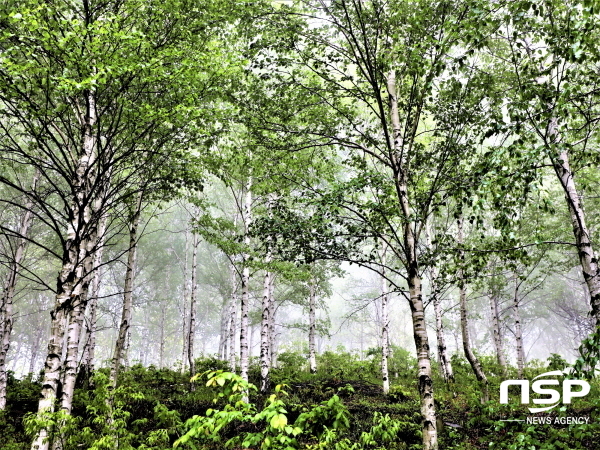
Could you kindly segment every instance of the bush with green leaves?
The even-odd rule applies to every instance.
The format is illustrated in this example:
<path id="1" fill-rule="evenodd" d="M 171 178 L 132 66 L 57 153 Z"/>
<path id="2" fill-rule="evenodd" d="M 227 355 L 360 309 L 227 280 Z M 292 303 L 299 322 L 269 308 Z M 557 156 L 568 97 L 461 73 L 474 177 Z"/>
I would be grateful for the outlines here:
<path id="1" fill-rule="evenodd" d="M 278 385 L 273 393 L 267 399 L 264 407 L 259 409 L 247 399 L 256 391 L 256 387 L 235 374 L 218 370 L 202 374 L 208 378 L 207 385 L 217 389 L 214 400 L 215 404 L 226 402 L 221 409 L 208 409 L 204 415 L 196 415 L 186 421 L 184 427 L 186 431 L 175 443 L 175 447 L 188 448 L 254 448 L 264 450 L 328 449 L 348 450 L 379 449 L 407 449 L 407 445 L 398 439 L 400 434 L 405 431 L 407 424 L 392 418 L 387 414 L 374 413 L 372 427 L 361 434 L 358 442 L 352 442 L 347 433 L 351 427 L 351 414 L 337 394 L 319 404 L 309 406 L 286 403 L 288 396 L 285 390 L 286 386 Z M 417 429 L 419 425 L 409 424 Z"/>

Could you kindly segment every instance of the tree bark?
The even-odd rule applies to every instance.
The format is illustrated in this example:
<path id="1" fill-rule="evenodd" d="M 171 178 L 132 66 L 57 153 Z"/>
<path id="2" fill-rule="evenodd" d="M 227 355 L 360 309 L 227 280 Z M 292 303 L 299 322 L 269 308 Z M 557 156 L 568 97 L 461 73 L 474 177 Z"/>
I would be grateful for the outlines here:
<path id="1" fill-rule="evenodd" d="M 517 276 L 515 272 L 515 287 L 513 301 L 513 308 L 515 327 L 515 338 L 516 344 L 517 360 L 518 378 L 522 379 L 524 375 L 525 357 L 523 345 L 522 334 L 522 327 L 520 313 L 519 309 L 520 307 L 520 303 L 518 294 L 519 284 Z"/>
<path id="2" fill-rule="evenodd" d="M 421 279 L 419 273 L 416 236 L 412 221 L 412 212 L 408 197 L 408 186 L 406 176 L 406 169 L 402 160 L 402 131 L 398 106 L 395 71 L 391 70 L 388 74 L 386 82 L 389 99 L 389 113 L 392 126 L 393 138 L 389 158 L 392 164 L 396 193 L 399 202 L 400 212 L 404 219 L 403 234 L 403 239 L 411 313 L 418 365 L 418 387 L 421 405 L 423 446 L 424 450 L 438 450 L 438 443 L 431 363 L 429 353 L 429 346 L 421 288 Z"/>
<path id="3" fill-rule="evenodd" d="M 316 289 L 315 282 L 314 278 L 311 278 L 309 288 L 309 337 L 309 357 L 310 371 L 313 375 L 317 372 L 316 353 L 316 344 L 315 340 L 316 334 Z"/>
<path id="4" fill-rule="evenodd" d="M 571 218 L 572 225 L 579 259 L 583 274 L 584 279 L 590 295 L 591 315 L 595 320 L 597 326 L 600 326 L 600 274 L 598 262 L 592 245 L 590 233 L 585 221 L 585 216 L 582 199 L 578 192 L 570 166 L 568 150 L 563 149 L 553 161 L 553 167 L 563 189 Z M 557 128 L 556 119 L 553 119 L 549 127 L 549 132 L 550 136 L 557 135 Z"/>
<path id="5" fill-rule="evenodd" d="M 454 382 L 454 377 L 451 363 L 447 351 L 447 347 L 445 341 L 441 307 L 441 302 L 438 279 L 438 270 L 436 265 L 432 265 L 429 271 L 431 282 L 431 294 L 432 299 L 431 303 L 433 304 L 436 324 L 436 334 L 437 342 L 438 358 L 443 376 L 446 383 Z M 431 234 L 429 221 L 426 226 L 426 237 L 428 247 L 432 247 Z"/>
<path id="6" fill-rule="evenodd" d="M 33 374 L 35 370 L 35 366 L 37 359 L 38 354 L 42 335 L 43 328 L 42 326 L 38 326 L 36 333 L 34 342 L 32 348 L 31 356 L 28 373 Z"/>
<path id="7" fill-rule="evenodd" d="M 492 321 L 492 328 L 494 345 L 496 353 L 497 361 L 502 370 L 503 375 L 506 376 L 507 374 L 507 365 L 503 350 L 502 340 L 502 336 L 500 324 L 500 318 L 498 300 L 497 294 L 493 293 L 490 297 L 490 305 Z"/>
<path id="8" fill-rule="evenodd" d="M 438 352 L 438 356 L 443 375 L 446 382 L 449 383 L 454 381 L 453 369 L 447 352 L 447 347 L 445 341 L 441 307 L 441 301 L 437 287 L 437 283 L 434 281 L 437 277 L 437 271 L 432 270 L 432 294 L 433 298 L 432 300 L 436 322 L 436 332 Z"/>
<path id="9" fill-rule="evenodd" d="M 110 378 L 109 376 L 111 386 L 116 387 L 118 382 L 118 377 L 122 362 L 125 358 L 126 351 L 125 346 L 131 323 L 133 299 L 133 286 L 137 256 L 138 236 L 138 229 L 140 221 L 143 197 L 143 191 L 139 193 L 130 222 L 128 259 L 127 262 L 124 286 L 123 305 L 120 325 L 117 339 L 115 345 L 111 365 Z"/>
<path id="10" fill-rule="evenodd" d="M 458 271 L 459 285 L 459 296 L 461 323 L 461 331 L 464 354 L 470 364 L 475 375 L 482 387 L 483 395 L 482 402 L 486 402 L 489 398 L 488 387 L 488 380 L 481 366 L 480 362 L 473 352 L 470 340 L 468 325 L 468 318 L 464 272 L 462 268 Z M 462 219 L 458 219 L 458 243 L 462 245 L 463 239 Z M 461 250 L 461 264 L 464 257 L 463 253 Z"/>
<path id="11" fill-rule="evenodd" d="M 270 360 L 269 330 L 270 320 L 269 314 L 270 310 L 270 294 L 269 296 L 270 283 L 272 275 L 268 270 L 264 276 L 261 325 L 261 342 L 260 349 L 261 381 L 260 392 L 265 393 L 268 391 L 270 382 L 269 378 Z M 265 260 L 266 263 L 270 262 L 270 255 L 267 256 Z"/>
<path id="12" fill-rule="evenodd" d="M 38 414 L 54 411 L 60 380 L 63 352 L 65 323 L 72 310 L 77 306 L 84 307 L 90 280 L 90 274 L 93 269 L 93 254 L 97 247 L 97 220 L 92 209 L 93 201 L 90 197 L 94 180 L 89 170 L 96 153 L 96 138 L 94 134 L 96 121 L 96 106 L 93 92 L 88 92 L 85 101 L 85 112 L 81 122 L 83 126 L 83 145 L 76 159 L 77 167 L 73 174 L 72 185 L 73 196 L 69 212 L 70 218 L 63 250 L 62 266 L 58 276 L 55 306 L 51 314 L 52 324 L 38 409 Z M 34 438 L 31 450 L 49 450 L 51 429 L 42 428 Z"/>
<path id="13" fill-rule="evenodd" d="M 70 310 L 68 321 L 66 348 L 67 346 L 67 351 L 63 373 L 62 382 L 61 409 L 69 414 L 71 413 L 72 403 L 77 375 L 78 354 L 82 327 L 83 323 L 85 307 L 85 300 L 81 300 Z M 54 448 L 58 448 L 55 444 Z"/>
<path id="14" fill-rule="evenodd" d="M 195 373 L 194 346 L 196 312 L 197 290 L 197 253 L 199 242 L 199 236 L 197 233 L 193 233 L 192 249 L 191 286 L 190 305 L 188 329 L 188 337 L 187 341 L 188 355 L 187 354 L 190 371 L 192 377 Z"/>
<path id="15" fill-rule="evenodd" d="M 14 322 L 12 309 L 13 301 L 20 268 L 28 241 L 26 240 L 33 218 L 33 203 L 30 199 L 26 199 L 23 212 L 17 232 L 22 237 L 18 239 L 16 247 L 8 268 L 7 276 L 4 283 L 0 307 L 0 316 L 3 320 L 0 324 L 0 410 L 5 410 L 6 406 L 7 386 L 7 380 L 6 357 L 10 347 L 12 330 Z M 33 178 L 32 185 L 32 190 L 35 190 L 39 177 L 39 173 L 36 168 Z"/>
<path id="16" fill-rule="evenodd" d="M 160 370 L 165 366 L 164 362 L 165 344 L 165 324 L 166 314 L 165 307 L 164 304 L 161 308 L 160 332 L 159 341 L 159 364 L 158 366 Z"/>
<path id="17" fill-rule="evenodd" d="M 271 367 L 277 367 L 277 349 L 276 344 L 275 321 L 275 317 L 276 311 L 274 295 L 275 278 L 275 274 L 273 272 L 270 279 L 269 290 L 269 332 L 268 336 L 269 342 L 269 362 Z"/>
<path id="18" fill-rule="evenodd" d="M 249 256 L 248 252 L 250 244 L 249 226 L 252 216 L 251 212 L 252 202 L 252 194 L 251 190 L 252 184 L 252 180 L 249 176 L 246 186 L 244 201 L 243 221 L 244 223 L 244 245 L 247 247 L 242 256 L 242 263 L 243 267 L 242 271 L 241 290 L 241 311 L 240 334 L 240 376 L 248 382 L 249 351 L 248 344 L 248 319 L 249 297 L 249 283 L 250 279 Z"/>
<path id="19" fill-rule="evenodd" d="M 235 373 L 236 371 L 236 350 L 235 352 L 236 344 L 236 329 L 237 307 L 237 273 L 232 263 L 230 267 L 231 293 L 231 297 L 229 311 L 230 311 L 228 332 L 229 332 L 228 340 L 229 350 L 229 360 L 230 370 Z"/>
<path id="20" fill-rule="evenodd" d="M 97 305 L 101 280 L 103 272 L 102 266 L 101 268 L 104 245 L 107 217 L 103 216 L 98 226 L 99 245 L 94 256 L 94 271 L 90 288 L 90 294 L 88 300 L 88 318 L 85 322 L 86 339 L 84 345 L 81 366 L 79 370 L 85 384 L 87 385 L 93 373 L 95 364 L 96 331 L 97 325 Z"/>
<path id="21" fill-rule="evenodd" d="M 218 351 L 219 359 L 226 361 L 227 359 L 227 347 L 228 331 L 229 307 L 230 299 L 225 297 L 221 306 L 221 314 L 219 337 L 219 342 Z"/>
<path id="22" fill-rule="evenodd" d="M 385 268 L 386 262 L 386 248 L 384 243 L 380 256 L 381 260 L 381 318 L 382 322 L 381 339 L 382 348 L 381 361 L 382 385 L 384 394 L 388 395 L 390 386 L 389 379 L 388 361 L 389 353 L 389 312 L 388 314 L 389 289 L 388 282 L 386 278 Z"/>
<path id="23" fill-rule="evenodd" d="M 188 280 L 187 276 L 188 270 L 188 231 L 186 228 L 185 233 L 184 261 L 183 278 L 183 298 L 182 307 L 183 311 L 182 330 L 182 341 L 181 368 L 181 374 L 185 373 L 188 347 L 188 335 L 187 328 L 188 324 L 187 311 L 187 304 Z"/>

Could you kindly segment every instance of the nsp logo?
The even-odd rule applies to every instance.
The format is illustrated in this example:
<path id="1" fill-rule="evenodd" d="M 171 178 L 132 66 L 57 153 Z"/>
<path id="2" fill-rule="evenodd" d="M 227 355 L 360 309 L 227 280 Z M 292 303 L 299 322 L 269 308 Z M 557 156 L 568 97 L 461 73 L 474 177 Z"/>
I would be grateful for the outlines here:
<path id="1" fill-rule="evenodd" d="M 537 380 L 541 377 L 560 376 L 564 376 L 563 372 L 557 370 L 541 374 L 534 378 L 531 387 L 534 393 L 542 395 L 548 395 L 548 398 L 537 398 L 532 400 L 534 404 L 544 405 L 551 404 L 551 406 L 536 408 L 528 408 L 531 413 L 535 413 L 547 411 L 557 406 L 561 401 L 560 391 L 543 386 L 557 386 L 561 383 L 555 379 L 545 379 Z M 562 383 L 562 404 L 570 404 L 573 397 L 582 397 L 588 394 L 590 390 L 590 386 L 588 382 L 581 380 L 565 379 Z M 521 386 L 521 404 L 529 404 L 530 392 L 529 380 L 506 380 L 501 383 L 500 388 L 500 403 L 504 404 L 508 404 L 508 387 L 514 385 Z M 573 386 L 580 386 L 582 390 L 572 391 Z"/>

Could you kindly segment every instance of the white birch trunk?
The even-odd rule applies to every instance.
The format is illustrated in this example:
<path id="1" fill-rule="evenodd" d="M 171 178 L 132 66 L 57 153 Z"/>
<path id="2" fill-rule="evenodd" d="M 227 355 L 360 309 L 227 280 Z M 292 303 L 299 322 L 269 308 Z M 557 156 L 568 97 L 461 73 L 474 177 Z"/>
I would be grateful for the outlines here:
<path id="1" fill-rule="evenodd" d="M 524 352 L 522 334 L 522 327 L 519 307 L 521 306 L 518 304 L 520 303 L 518 294 L 519 284 L 517 275 L 515 273 L 515 287 L 513 301 L 513 308 L 515 327 L 515 338 L 516 344 L 517 360 L 518 378 L 522 379 L 524 375 L 525 360 L 525 356 Z"/>
<path id="2" fill-rule="evenodd" d="M 181 368 L 181 374 L 185 373 L 187 356 L 188 334 L 187 329 L 188 323 L 187 312 L 187 307 L 188 277 L 187 279 L 188 273 L 188 231 L 186 228 L 185 233 L 184 264 L 183 275 L 183 298 L 182 307 L 183 311 L 182 330 L 182 341 Z"/>
<path id="3" fill-rule="evenodd" d="M 309 337 L 309 359 L 310 371 L 313 375 L 317 372 L 316 351 L 316 291 L 315 280 L 311 277 L 309 288 Z"/>
<path id="4" fill-rule="evenodd" d="M 436 413 L 434 398 L 431 364 L 429 353 L 429 346 L 422 295 L 421 279 L 419 274 L 416 237 L 412 221 L 412 213 L 408 197 L 408 188 L 403 161 L 398 159 L 402 153 L 402 132 L 398 107 L 398 101 L 396 87 L 396 73 L 392 69 L 387 76 L 387 89 L 389 97 L 389 113 L 393 131 L 393 141 L 390 151 L 390 158 L 394 175 L 396 194 L 399 202 L 400 212 L 404 217 L 403 236 L 409 294 L 409 298 L 418 365 L 418 386 L 421 405 L 423 450 L 438 450 L 438 445 Z"/>
<path id="5" fill-rule="evenodd" d="M 568 151 L 565 149 L 560 152 L 558 159 L 553 160 L 553 167 L 564 191 L 570 215 L 579 259 L 583 274 L 584 280 L 588 288 L 590 297 L 591 315 L 596 320 L 596 325 L 600 325 L 600 273 L 597 259 L 592 244 L 590 233 L 585 221 L 585 216 L 582 199 L 578 192 L 570 166 Z M 556 130 L 556 123 L 554 119 L 551 125 L 551 129 Z M 554 131 L 550 131 L 551 135 L 557 133 Z"/>
<path id="6" fill-rule="evenodd" d="M 193 233 L 192 249 L 191 286 L 190 305 L 188 329 L 187 350 L 188 348 L 188 362 L 190 370 L 192 377 L 195 373 L 194 346 L 196 311 L 197 289 L 197 253 L 199 242 L 199 236 L 197 233 Z"/>
<path id="7" fill-rule="evenodd" d="M 124 286 L 123 302 L 121 320 L 117 339 L 115 345 L 111 364 L 110 379 L 111 386 L 116 387 L 118 382 L 118 377 L 122 363 L 126 358 L 126 342 L 131 324 L 133 300 L 133 285 L 135 273 L 137 255 L 138 237 L 138 230 L 141 214 L 143 196 L 143 192 L 140 192 L 137 199 L 130 225 L 129 236 L 129 247 Z"/>
<path id="8" fill-rule="evenodd" d="M 461 331 L 464 354 L 470 364 L 477 379 L 481 384 L 483 392 L 483 402 L 487 401 L 488 397 L 488 381 L 479 361 L 476 357 L 472 349 L 468 327 L 468 315 L 466 297 L 466 289 L 464 285 L 464 276 L 463 271 L 461 268 L 458 273 L 459 283 L 459 296 L 461 323 Z M 462 219 L 458 219 L 458 240 L 459 244 L 463 244 L 463 238 Z M 461 260 L 464 258 L 462 250 L 461 252 Z"/>
<path id="9" fill-rule="evenodd" d="M 383 387 L 383 392 L 386 396 L 389 392 L 390 385 L 389 380 L 388 360 L 389 354 L 389 322 L 388 303 L 389 297 L 388 293 L 389 289 L 387 280 L 385 277 L 385 250 L 382 250 L 382 256 L 381 254 L 382 264 L 381 289 L 381 312 L 382 326 L 381 341 L 382 345 L 381 368 Z"/>
<path id="10" fill-rule="evenodd" d="M 498 300 L 496 293 L 490 296 L 490 306 L 492 322 L 492 327 L 494 346 L 496 352 L 497 362 L 500 366 L 502 370 L 503 375 L 507 376 L 507 366 L 506 361 L 503 350 L 502 340 L 502 336 L 500 324 L 500 318 Z"/>
<path id="11" fill-rule="evenodd" d="M 160 331 L 160 335 L 159 337 L 160 341 L 159 350 L 159 368 L 161 369 L 165 366 L 164 362 L 165 344 L 165 325 L 166 313 L 164 305 L 161 309 Z"/>
<path id="12" fill-rule="evenodd" d="M 269 361 L 270 367 L 276 367 L 277 365 L 276 345 L 275 324 L 275 312 L 276 312 L 274 296 L 275 277 L 275 273 L 272 273 L 270 278 L 269 291 L 269 330 L 268 334 L 269 350 Z"/>
<path id="13" fill-rule="evenodd" d="M 231 297 L 229 311 L 230 311 L 228 332 L 229 332 L 228 340 L 229 350 L 229 363 L 231 372 L 236 372 L 236 335 L 237 301 L 237 273 L 232 263 L 230 267 L 231 293 Z"/>
<path id="14" fill-rule="evenodd" d="M 104 247 L 105 235 L 107 220 L 107 216 L 103 216 L 100 221 L 98 229 L 99 244 L 94 256 L 94 271 L 90 288 L 90 294 L 88 300 L 88 318 L 85 322 L 86 339 L 83 351 L 82 360 L 82 366 L 79 371 L 83 373 L 85 382 L 88 383 L 90 378 L 93 373 L 95 364 L 96 331 L 97 325 L 97 305 L 101 280 L 103 272 L 103 268 L 101 266 Z"/>
<path id="15" fill-rule="evenodd" d="M 61 409 L 65 412 L 69 414 L 71 413 L 73 397 L 74 393 L 77 374 L 78 356 L 79 346 L 84 316 L 85 306 L 85 300 L 82 300 L 71 309 L 69 316 L 67 332 L 67 343 L 66 341 L 67 352 L 63 374 L 61 402 Z M 55 444 L 54 448 L 58 448 Z"/>
<path id="16" fill-rule="evenodd" d="M 42 335 L 43 327 L 39 326 L 36 333 L 34 343 L 32 347 L 32 350 L 28 373 L 33 374 L 35 370 L 35 366 L 37 359 L 38 354 Z"/>
<path id="17" fill-rule="evenodd" d="M 249 290 L 250 272 L 248 264 L 249 256 L 246 249 L 242 256 L 242 263 L 243 267 L 242 271 L 241 290 L 241 308 L 240 331 L 240 376 L 246 381 L 248 381 L 249 353 L 248 342 L 248 319 L 249 297 Z M 253 180 L 249 177 L 246 185 L 244 201 L 243 221 L 244 223 L 244 243 L 246 247 L 250 246 L 249 226 L 252 218 L 251 210 L 252 202 L 252 194 L 251 189 Z"/>
<path id="18" fill-rule="evenodd" d="M 85 99 L 85 114 L 80 122 L 84 130 L 81 152 L 77 156 L 77 165 L 72 182 L 72 190 L 75 194 L 70 205 L 71 219 L 68 225 L 66 242 L 63 251 L 63 262 L 57 281 L 57 290 L 55 306 L 51 314 L 52 323 L 41 393 L 37 413 L 54 412 L 62 362 L 65 322 L 72 309 L 77 305 L 84 306 L 88 289 L 90 274 L 93 268 L 93 253 L 97 246 L 97 225 L 94 221 L 91 202 L 88 197 L 94 182 L 88 170 L 95 156 L 96 148 L 96 138 L 94 131 L 96 120 L 96 108 L 94 94 L 90 91 Z M 49 450 L 51 430 L 42 428 L 34 438 L 31 450 Z"/>
<path id="19" fill-rule="evenodd" d="M 433 264 L 430 269 L 431 287 L 431 295 L 432 299 L 431 303 L 433 304 L 436 324 L 436 334 L 437 342 L 438 358 L 443 376 L 446 383 L 454 382 L 454 377 L 451 363 L 447 351 L 447 346 L 445 342 L 444 330 L 442 316 L 441 305 L 441 301 L 438 283 L 438 268 Z M 432 246 L 430 226 L 427 222 L 426 233 L 427 244 L 429 248 Z"/>
<path id="20" fill-rule="evenodd" d="M 272 274 L 267 271 L 264 276 L 262 306 L 261 327 L 260 355 L 261 379 L 260 391 L 266 393 L 269 388 L 269 378 L 270 360 L 269 356 L 270 352 L 269 339 L 269 331 L 270 319 L 269 315 L 270 309 L 270 294 L 269 296 L 270 281 Z M 266 263 L 270 262 L 270 257 L 268 254 L 265 260 Z"/>
<path id="21" fill-rule="evenodd" d="M 12 309 L 13 301 L 20 268 L 24 255 L 27 244 L 27 240 L 25 238 L 28 234 L 33 218 L 32 208 L 33 204 L 31 200 L 27 199 L 24 206 L 24 212 L 21 218 L 17 233 L 24 238 L 18 238 L 18 243 L 9 266 L 7 276 L 4 284 L 0 306 L 0 316 L 3 320 L 0 324 L 0 410 L 5 410 L 6 406 L 7 386 L 7 380 L 6 357 L 10 347 L 12 330 L 14 322 Z M 32 191 L 36 187 L 39 177 L 39 173 L 36 169 L 32 183 Z"/>
<path id="22" fill-rule="evenodd" d="M 226 361 L 227 359 L 227 347 L 228 329 L 229 307 L 230 299 L 227 299 L 227 301 L 224 301 L 221 307 L 221 313 L 219 339 L 219 344 L 218 351 L 219 359 Z"/>

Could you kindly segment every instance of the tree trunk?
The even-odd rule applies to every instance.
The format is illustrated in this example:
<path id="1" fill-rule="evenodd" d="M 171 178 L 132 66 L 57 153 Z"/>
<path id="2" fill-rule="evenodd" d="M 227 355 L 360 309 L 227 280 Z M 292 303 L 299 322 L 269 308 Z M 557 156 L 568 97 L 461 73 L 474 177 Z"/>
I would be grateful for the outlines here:
<path id="1" fill-rule="evenodd" d="M 402 141 L 403 137 L 398 107 L 398 101 L 396 87 L 396 72 L 392 69 L 387 76 L 387 88 L 389 99 L 389 112 L 393 133 L 393 142 L 391 143 L 389 156 L 393 170 L 395 187 L 401 215 L 404 217 L 403 238 L 407 276 L 409 291 L 409 297 L 418 364 L 418 386 L 421 404 L 423 450 L 438 450 L 438 445 L 436 413 L 434 399 L 433 386 L 429 346 L 421 288 L 421 279 L 419 274 L 416 237 L 412 221 L 412 212 L 408 197 L 408 187 L 404 162 L 398 159 L 404 154 L 402 150 Z M 413 120 L 418 124 L 418 117 Z"/>
<path id="2" fill-rule="evenodd" d="M 165 318 L 166 320 L 165 307 L 162 305 L 161 310 L 160 330 L 159 343 L 159 364 L 158 366 L 160 370 L 165 366 L 164 362 L 165 340 Z"/>
<path id="3" fill-rule="evenodd" d="M 12 305 L 20 268 L 24 255 L 27 244 L 26 238 L 33 219 L 32 209 L 33 205 L 32 200 L 26 199 L 23 212 L 17 232 L 23 238 L 19 238 L 18 242 L 8 268 L 7 276 L 3 287 L 3 291 L 0 306 L 0 316 L 3 320 L 0 324 L 0 410 L 5 410 L 6 406 L 7 383 L 6 357 L 10 348 L 13 319 Z M 33 177 L 32 186 L 32 190 L 35 190 L 40 173 L 36 170 Z"/>
<path id="4" fill-rule="evenodd" d="M 219 342 L 218 351 L 219 359 L 226 361 L 227 359 L 227 349 L 228 329 L 229 307 L 230 299 L 223 299 L 223 302 L 221 306 L 221 314 L 219 338 Z"/>
<path id="5" fill-rule="evenodd" d="M 111 365 L 110 378 L 110 382 L 113 387 L 117 386 L 119 374 L 122 362 L 125 358 L 125 349 L 127 337 L 131 323 L 132 308 L 133 300 L 133 286 L 137 256 L 138 234 L 138 230 L 141 214 L 143 195 L 143 190 L 138 196 L 133 214 L 131 218 L 129 234 L 129 247 L 124 286 L 123 304 L 121 320 L 117 339 L 115 345 Z"/>
<path id="6" fill-rule="evenodd" d="M 38 409 L 38 413 L 54 412 L 60 379 L 63 352 L 65 323 L 73 308 L 78 305 L 84 308 L 93 265 L 93 254 L 97 247 L 97 220 L 92 209 L 93 202 L 90 195 L 94 179 L 88 170 L 95 156 L 96 149 L 95 142 L 96 106 L 93 92 L 89 92 L 85 99 L 85 115 L 82 119 L 83 127 L 83 144 L 80 152 L 77 156 L 77 167 L 73 175 L 72 190 L 75 194 L 70 205 L 70 218 L 63 250 L 62 266 L 58 276 L 55 306 L 51 314 L 52 324 Z M 31 450 L 49 450 L 51 429 L 42 428 L 34 438 Z"/>
<path id="7" fill-rule="evenodd" d="M 519 303 L 520 303 L 518 295 L 519 284 L 517 276 L 515 272 L 515 287 L 513 301 L 513 307 L 515 327 L 515 336 L 516 344 L 517 360 L 518 378 L 522 379 L 524 375 L 525 357 L 523 346 L 522 335 L 522 327 L 520 313 L 519 309 L 520 307 Z"/>
<path id="8" fill-rule="evenodd" d="M 236 347 L 235 343 L 236 331 L 237 303 L 237 274 L 234 266 L 231 263 L 230 270 L 231 287 L 232 289 L 231 293 L 230 308 L 229 325 L 228 329 L 229 333 L 228 341 L 229 349 L 229 363 L 231 372 L 236 372 L 236 353 L 235 349 Z"/>
<path id="9" fill-rule="evenodd" d="M 386 396 L 388 394 L 390 385 L 389 380 L 388 359 L 389 355 L 389 324 L 388 303 L 389 297 L 388 293 L 389 289 L 384 269 L 382 266 L 381 289 L 381 303 L 382 325 L 381 339 L 382 345 L 381 370 L 383 385 L 383 392 Z M 382 253 L 382 265 L 385 266 L 385 249 Z"/>
<path id="10" fill-rule="evenodd" d="M 591 310 L 591 316 L 595 319 L 597 327 L 600 324 L 600 274 L 598 262 L 592 245 L 590 233 L 585 221 L 585 216 L 582 199 L 577 190 L 575 183 L 573 174 L 570 167 L 568 150 L 563 149 L 560 153 L 557 159 L 553 159 L 553 167 L 564 191 L 571 219 L 578 255 L 582 270 L 584 279 L 589 291 Z M 557 126 L 556 119 L 553 119 L 549 127 L 549 136 L 557 136 Z"/>
<path id="11" fill-rule="evenodd" d="M 447 347 L 445 341 L 441 307 L 441 301 L 438 282 L 438 270 L 436 265 L 432 265 L 430 269 L 431 289 L 432 304 L 433 302 L 436 325 L 436 332 L 438 356 L 439 363 L 441 368 L 442 374 L 446 383 L 454 382 L 454 377 L 451 363 L 447 351 Z M 427 221 L 426 228 L 427 247 L 432 247 L 430 225 Z"/>
<path id="12" fill-rule="evenodd" d="M 192 377 L 195 373 L 194 346 L 196 311 L 197 289 L 197 253 L 199 242 L 199 236 L 197 233 L 193 233 L 192 250 L 191 284 L 190 309 L 189 313 L 188 336 L 187 342 L 188 354 L 188 362 L 190 370 L 190 374 Z"/>
<path id="13" fill-rule="evenodd" d="M 461 268 L 458 273 L 459 283 L 459 296 L 460 304 L 461 330 L 464 353 L 477 379 L 480 383 L 482 388 L 483 394 L 482 402 L 486 402 L 489 398 L 488 387 L 488 381 L 479 361 L 473 352 L 470 340 L 468 326 L 468 318 L 466 296 L 466 289 L 464 285 L 464 276 L 463 271 Z M 458 219 L 458 241 L 462 246 L 463 238 L 462 219 Z M 461 264 L 464 257 L 463 253 L 461 250 Z"/>
<path id="14" fill-rule="evenodd" d="M 90 294 L 88 300 L 88 318 L 85 322 L 86 339 L 83 350 L 82 363 L 79 371 L 84 382 L 87 386 L 94 370 L 95 362 L 96 333 L 97 323 L 97 305 L 101 280 L 103 272 L 102 266 L 101 268 L 104 245 L 107 217 L 103 216 L 98 226 L 99 245 L 94 256 L 94 271 L 90 288 Z"/>
<path id="15" fill-rule="evenodd" d="M 269 315 L 270 309 L 270 298 L 269 291 L 272 274 L 267 271 L 264 276 L 263 293 L 262 305 L 261 328 L 260 358 L 261 372 L 261 382 L 260 391 L 265 394 L 269 388 L 269 376 L 270 362 L 269 329 L 270 319 Z M 265 260 L 266 264 L 271 260 L 269 254 Z"/>
<path id="16" fill-rule="evenodd" d="M 85 300 L 82 300 L 71 309 L 69 316 L 67 332 L 67 352 L 63 374 L 61 402 L 61 409 L 69 414 L 71 413 L 72 403 L 77 375 L 78 353 L 85 308 Z"/>
<path id="17" fill-rule="evenodd" d="M 500 366 L 502 370 L 503 375 L 506 376 L 507 374 L 507 366 L 506 361 L 503 350 L 502 340 L 502 336 L 500 324 L 500 318 L 498 300 L 497 296 L 494 292 L 490 297 L 490 305 L 492 321 L 492 328 L 494 345 L 496 353 L 497 358 L 497 362 Z"/>
<path id="18" fill-rule="evenodd" d="M 275 324 L 275 314 L 276 312 L 274 296 L 275 275 L 276 274 L 272 273 L 270 278 L 269 291 L 269 331 L 268 335 L 269 349 L 269 361 L 270 367 L 276 367 L 277 365 L 276 345 Z"/>
<path id="19" fill-rule="evenodd" d="M 43 328 L 42 326 L 38 326 L 35 337 L 34 343 L 33 343 L 31 356 L 28 373 L 33 374 L 35 370 L 35 366 L 37 359 L 38 354 L 42 335 Z"/>
<path id="20" fill-rule="evenodd" d="M 315 279 L 311 277 L 309 288 L 309 337 L 309 357 L 310 371 L 313 375 L 317 372 L 316 353 L 316 345 L 315 341 L 316 335 L 316 283 Z"/>
<path id="21" fill-rule="evenodd" d="M 181 365 L 181 374 L 185 373 L 187 355 L 188 347 L 188 334 L 187 330 L 188 320 L 186 311 L 188 298 L 187 299 L 188 283 L 188 235 L 188 231 L 186 228 L 185 233 L 184 265 L 183 274 L 183 299 L 182 306 L 183 304 L 182 336 L 183 340 L 182 344 Z"/>
<path id="22" fill-rule="evenodd" d="M 244 225 L 244 244 L 247 248 L 244 252 L 242 258 L 242 265 L 243 263 L 241 286 L 241 312 L 240 335 L 240 376 L 246 381 L 248 381 L 249 352 L 248 343 L 248 319 L 249 297 L 249 290 L 250 272 L 248 264 L 249 260 L 248 248 L 250 245 L 249 227 L 251 219 L 252 191 L 251 193 L 252 180 L 250 176 L 247 182 L 244 203 L 243 219 Z"/>

